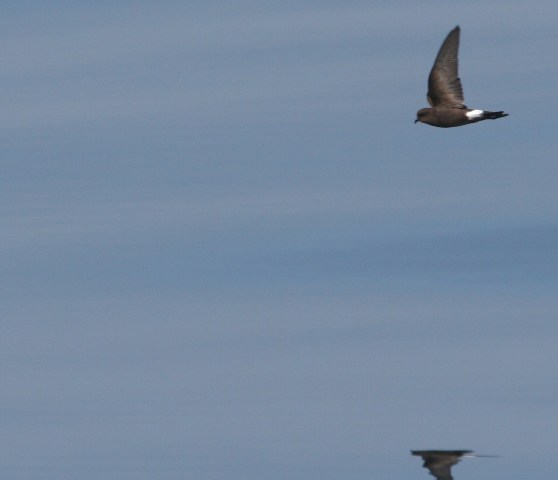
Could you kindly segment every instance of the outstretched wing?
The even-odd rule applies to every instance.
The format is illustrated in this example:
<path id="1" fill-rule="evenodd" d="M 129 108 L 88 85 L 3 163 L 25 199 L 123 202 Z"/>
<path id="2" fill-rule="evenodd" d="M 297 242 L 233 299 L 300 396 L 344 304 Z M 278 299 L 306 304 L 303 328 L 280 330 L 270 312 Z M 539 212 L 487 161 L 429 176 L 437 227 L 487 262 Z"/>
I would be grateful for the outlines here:
<path id="1" fill-rule="evenodd" d="M 448 35 L 441 46 L 429 76 L 427 98 L 430 105 L 436 107 L 466 108 L 464 102 L 463 90 L 460 79 L 458 76 L 458 55 L 460 32 L 459 26 L 456 26 Z"/>
<path id="2" fill-rule="evenodd" d="M 450 451 L 440 450 L 425 450 L 423 451 L 412 451 L 412 455 L 420 456 L 424 460 L 423 467 L 428 469 L 433 476 L 438 480 L 453 480 L 451 473 L 451 467 L 459 462 L 464 455 L 473 455 L 473 451 L 467 450 L 454 450 Z"/>

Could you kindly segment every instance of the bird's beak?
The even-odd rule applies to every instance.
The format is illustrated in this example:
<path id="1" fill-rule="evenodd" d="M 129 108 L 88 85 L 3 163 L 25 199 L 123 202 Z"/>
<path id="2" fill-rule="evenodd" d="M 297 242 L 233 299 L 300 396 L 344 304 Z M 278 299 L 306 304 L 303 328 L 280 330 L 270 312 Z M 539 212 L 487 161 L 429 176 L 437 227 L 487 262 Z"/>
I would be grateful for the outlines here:
<path id="1" fill-rule="evenodd" d="M 414 123 L 417 124 L 415 123 L 419 122 L 419 119 L 415 119 Z"/>

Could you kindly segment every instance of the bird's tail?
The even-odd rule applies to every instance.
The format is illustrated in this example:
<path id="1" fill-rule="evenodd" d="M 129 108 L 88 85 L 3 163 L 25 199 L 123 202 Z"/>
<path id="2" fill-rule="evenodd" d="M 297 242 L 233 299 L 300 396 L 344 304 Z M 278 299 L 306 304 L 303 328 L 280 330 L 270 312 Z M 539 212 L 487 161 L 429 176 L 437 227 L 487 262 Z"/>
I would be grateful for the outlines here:
<path id="1" fill-rule="evenodd" d="M 484 111 L 483 114 L 484 119 L 496 119 L 508 116 L 510 114 L 505 113 L 502 111 L 494 112 L 488 111 Z"/>

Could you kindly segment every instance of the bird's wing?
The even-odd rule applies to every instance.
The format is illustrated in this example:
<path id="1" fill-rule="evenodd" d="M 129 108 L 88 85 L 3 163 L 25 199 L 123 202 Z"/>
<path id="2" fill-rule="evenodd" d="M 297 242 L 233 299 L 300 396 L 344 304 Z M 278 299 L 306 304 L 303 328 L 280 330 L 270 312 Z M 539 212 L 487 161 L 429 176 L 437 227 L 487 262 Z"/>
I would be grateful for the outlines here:
<path id="1" fill-rule="evenodd" d="M 427 98 L 430 105 L 434 107 L 442 106 L 444 107 L 465 108 L 464 101 L 463 90 L 460 79 L 458 76 L 458 55 L 460 31 L 459 26 L 456 26 L 448 35 L 441 46 L 429 76 Z"/>
<path id="2" fill-rule="evenodd" d="M 436 450 L 427 450 L 423 451 L 412 451 L 412 455 L 421 456 L 424 461 L 423 467 L 428 469 L 433 476 L 438 480 L 453 480 L 451 473 L 451 467 L 459 462 L 464 455 L 473 454 L 473 452 L 469 450 L 442 451 Z"/>

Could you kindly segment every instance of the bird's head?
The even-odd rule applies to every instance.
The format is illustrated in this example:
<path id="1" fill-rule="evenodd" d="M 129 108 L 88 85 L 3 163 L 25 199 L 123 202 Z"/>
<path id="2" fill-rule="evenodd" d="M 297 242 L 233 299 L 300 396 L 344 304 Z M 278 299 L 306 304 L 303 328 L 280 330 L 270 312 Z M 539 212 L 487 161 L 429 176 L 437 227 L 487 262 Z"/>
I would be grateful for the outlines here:
<path id="1" fill-rule="evenodd" d="M 426 123 L 425 121 L 428 116 L 430 112 L 430 109 L 428 108 L 423 108 L 417 111 L 417 116 L 414 122 L 416 124 L 417 122 L 421 122 Z"/>

